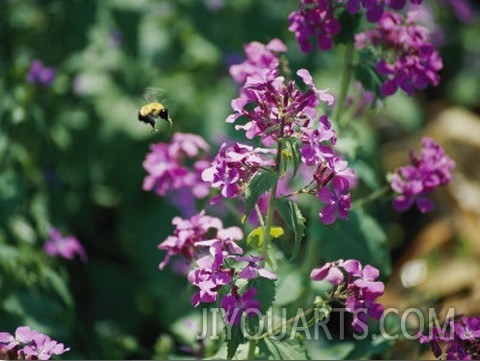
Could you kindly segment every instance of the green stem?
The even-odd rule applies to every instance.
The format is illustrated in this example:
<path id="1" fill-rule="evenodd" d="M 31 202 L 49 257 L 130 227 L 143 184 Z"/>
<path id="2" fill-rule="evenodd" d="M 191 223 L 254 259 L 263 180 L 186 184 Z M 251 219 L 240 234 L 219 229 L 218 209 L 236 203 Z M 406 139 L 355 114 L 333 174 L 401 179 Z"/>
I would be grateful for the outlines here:
<path id="1" fill-rule="evenodd" d="M 356 208 L 360 208 L 366 205 L 367 204 L 372 202 L 380 198 L 386 194 L 390 189 L 391 188 L 387 185 L 375 191 L 366 197 L 363 198 L 356 201 L 352 204 L 352 209 Z"/>
<path id="2" fill-rule="evenodd" d="M 351 43 L 346 45 L 345 53 L 344 58 L 344 66 L 342 74 L 341 86 L 339 96 L 337 100 L 335 114 L 335 119 L 342 128 L 346 127 L 348 121 L 342 120 L 342 113 L 344 106 L 345 100 L 348 93 L 348 90 L 352 75 L 352 67 L 354 51 L 354 45 L 355 44 Z"/>
<path id="3" fill-rule="evenodd" d="M 255 349 L 257 342 L 257 340 L 253 339 L 252 338 L 249 342 L 249 347 L 248 351 L 247 360 L 253 360 L 255 357 Z"/>
<path id="4" fill-rule="evenodd" d="M 259 264 L 263 267 L 267 259 L 268 247 L 271 237 L 271 229 L 273 225 L 273 218 L 274 212 L 277 187 L 280 169 L 281 165 L 282 149 L 282 144 L 279 140 L 277 147 L 276 168 L 277 178 L 274 183 L 270 191 L 270 195 L 267 213 L 264 226 L 263 238 L 261 254 L 264 258 Z"/>
<path id="5" fill-rule="evenodd" d="M 302 267 L 302 273 L 307 277 L 309 277 L 311 270 L 317 265 L 318 261 L 318 253 L 320 238 L 312 235 L 308 239 L 306 243 L 305 256 Z"/>
<path id="6" fill-rule="evenodd" d="M 258 341 L 268 337 L 275 334 L 277 330 L 281 329 L 285 326 L 291 324 L 295 322 L 299 319 L 310 314 L 311 313 L 315 310 L 315 307 L 310 307 L 305 311 L 286 321 L 286 322 L 279 325 L 266 332 L 258 337 L 255 341 Z"/>

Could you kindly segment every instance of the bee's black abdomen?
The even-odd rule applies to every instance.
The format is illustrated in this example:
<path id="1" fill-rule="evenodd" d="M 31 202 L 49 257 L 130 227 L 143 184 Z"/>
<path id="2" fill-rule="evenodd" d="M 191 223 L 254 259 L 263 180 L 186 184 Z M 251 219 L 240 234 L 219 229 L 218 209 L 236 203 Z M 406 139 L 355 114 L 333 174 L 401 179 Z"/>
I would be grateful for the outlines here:
<path id="1" fill-rule="evenodd" d="M 143 116 L 139 111 L 138 116 L 138 120 L 143 122 L 147 124 L 150 124 L 155 130 L 155 121 L 154 117 L 153 117 L 149 115 Z"/>

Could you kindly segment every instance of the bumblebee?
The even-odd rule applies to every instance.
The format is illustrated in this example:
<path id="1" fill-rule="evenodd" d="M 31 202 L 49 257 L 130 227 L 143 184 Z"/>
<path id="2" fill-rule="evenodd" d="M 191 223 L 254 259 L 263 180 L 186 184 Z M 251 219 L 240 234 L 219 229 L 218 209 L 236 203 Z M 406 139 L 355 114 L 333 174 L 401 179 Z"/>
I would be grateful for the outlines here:
<path id="1" fill-rule="evenodd" d="M 144 93 L 144 97 L 149 103 L 141 107 L 138 113 L 138 120 L 151 125 L 154 131 L 158 131 L 156 127 L 156 121 L 158 117 L 164 120 L 172 127 L 172 121 L 169 115 L 168 109 L 161 103 L 156 100 L 155 94 L 156 90 L 150 88 Z"/>

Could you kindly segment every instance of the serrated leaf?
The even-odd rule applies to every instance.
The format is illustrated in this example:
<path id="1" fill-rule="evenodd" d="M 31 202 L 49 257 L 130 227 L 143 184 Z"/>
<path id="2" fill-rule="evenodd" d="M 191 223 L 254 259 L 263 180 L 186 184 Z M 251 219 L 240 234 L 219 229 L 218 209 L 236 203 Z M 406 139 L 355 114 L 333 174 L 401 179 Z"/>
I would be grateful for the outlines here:
<path id="1" fill-rule="evenodd" d="M 246 189 L 244 194 L 246 203 L 245 215 L 245 219 L 246 219 L 257 202 L 259 197 L 271 188 L 274 184 L 277 178 L 276 174 L 272 172 L 260 171 L 252 178 Z"/>
<path id="2" fill-rule="evenodd" d="M 295 337 L 294 339 L 286 338 L 282 339 L 268 338 L 262 339 L 262 341 L 265 345 L 267 350 L 262 347 L 262 351 L 267 353 L 267 359 L 272 360 L 310 360 L 302 337 Z"/>
<path id="3" fill-rule="evenodd" d="M 276 284 L 275 280 L 268 279 L 263 277 L 257 277 L 257 278 L 250 280 L 248 288 L 253 287 L 255 288 L 257 292 L 254 298 L 259 301 L 261 305 L 260 312 L 263 314 L 271 307 L 275 299 L 276 293 Z"/>
<path id="4" fill-rule="evenodd" d="M 306 221 L 301 212 L 298 206 L 298 204 L 286 198 L 280 198 L 276 199 L 276 203 L 277 209 L 283 219 L 289 228 L 291 229 L 295 236 L 294 239 L 294 250 L 293 248 L 291 259 L 295 258 L 300 248 L 301 242 L 305 232 L 305 223 Z"/>
<path id="5" fill-rule="evenodd" d="M 234 356 L 240 344 L 247 342 L 242 332 L 241 324 L 237 325 L 227 325 L 225 330 L 227 347 L 227 358 L 231 360 Z"/>

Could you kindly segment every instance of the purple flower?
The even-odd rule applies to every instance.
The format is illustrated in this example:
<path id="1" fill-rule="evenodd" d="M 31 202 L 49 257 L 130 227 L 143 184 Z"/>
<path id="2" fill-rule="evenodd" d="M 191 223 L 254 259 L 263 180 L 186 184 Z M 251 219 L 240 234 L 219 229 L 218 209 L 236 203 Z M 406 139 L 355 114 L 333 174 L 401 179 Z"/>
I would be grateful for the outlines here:
<path id="1" fill-rule="evenodd" d="M 38 333 L 27 326 L 19 326 L 16 330 L 14 336 L 7 332 L 0 332 L 0 349 L 4 349 L 8 351 L 23 343 L 26 344 L 32 341 L 33 339 Z"/>
<path id="2" fill-rule="evenodd" d="M 25 346 L 22 351 L 25 356 L 26 354 L 26 359 L 48 360 L 54 355 L 60 355 L 65 352 L 70 350 L 70 348 L 65 348 L 63 343 L 59 343 L 56 341 L 51 339 L 48 335 L 39 334 L 34 337 L 34 342 L 29 345 Z"/>
<path id="3" fill-rule="evenodd" d="M 176 133 L 173 138 L 170 144 L 162 143 L 154 144 L 149 147 L 151 151 L 146 157 L 143 166 L 148 173 L 143 182 L 143 189 L 147 191 L 153 190 L 157 194 L 161 196 L 169 195 L 174 203 L 190 211 L 185 213 L 191 213 L 195 206 L 191 195 L 196 198 L 205 198 L 209 193 L 209 185 L 201 180 L 201 174 L 206 167 L 210 164 L 208 160 L 202 158 L 202 153 L 209 151 L 209 146 L 203 138 L 194 134 L 182 133 Z"/>
<path id="4" fill-rule="evenodd" d="M 43 62 L 39 60 L 33 60 L 30 65 L 27 75 L 27 81 L 32 84 L 35 84 L 43 86 L 50 86 L 53 82 L 55 78 L 56 72 L 55 68 L 49 67 L 44 66 Z"/>
<path id="5" fill-rule="evenodd" d="M 51 339 L 49 336 L 42 334 L 34 330 L 27 326 L 21 326 L 16 329 L 14 336 L 7 332 L 0 332 L 0 356 L 5 359 L 11 359 L 48 360 L 54 355 L 59 355 L 70 350 L 69 348 L 65 348 L 63 344 Z"/>
<path id="6" fill-rule="evenodd" d="M 258 276 L 273 280 L 276 279 L 276 275 L 272 272 L 260 266 L 260 261 L 264 259 L 264 257 L 251 255 L 243 257 L 238 256 L 234 258 L 237 262 L 245 262 L 249 263 L 238 272 L 238 268 L 237 267 L 238 277 L 245 279 L 250 279 L 257 278 Z"/>
<path id="7" fill-rule="evenodd" d="M 330 50 L 333 46 L 333 36 L 337 34 L 341 28 L 340 22 L 334 17 L 334 1 L 328 0 L 320 0 L 316 1 L 306 0 L 302 0 L 299 10 L 291 13 L 288 18 L 290 26 L 289 31 L 293 32 L 303 52 L 310 52 L 312 48 L 309 38 L 315 36 L 317 47 L 321 50 Z"/>
<path id="8" fill-rule="evenodd" d="M 380 49 L 385 54 L 376 66 L 377 73 L 385 79 L 380 89 L 383 96 L 389 96 L 393 94 L 400 88 L 411 96 L 415 89 L 423 89 L 430 85 L 438 85 L 440 80 L 439 72 L 443 67 L 442 60 L 430 41 L 430 33 L 428 29 L 416 24 L 417 15 L 416 11 L 410 11 L 404 20 L 401 15 L 390 12 L 384 12 L 380 19 L 376 28 L 356 35 L 355 41 L 358 48 L 364 48 L 370 45 Z"/>
<path id="9" fill-rule="evenodd" d="M 87 260 L 87 256 L 84 248 L 75 236 L 67 236 L 63 237 L 60 232 L 56 228 L 52 228 L 49 233 L 49 238 L 46 242 L 44 246 L 44 251 L 48 254 L 52 256 L 59 256 L 63 258 L 71 260 L 77 255 L 85 262 Z"/>
<path id="10" fill-rule="evenodd" d="M 364 8 L 366 19 L 370 22 L 376 22 L 380 20 L 386 6 L 395 10 L 402 10 L 406 4 L 407 0 L 302 0 L 300 6 L 299 10 L 292 12 L 289 16 L 289 30 L 294 33 L 302 51 L 309 52 L 313 49 L 310 40 L 314 36 L 317 47 L 321 50 L 330 50 L 334 43 L 333 38 L 341 31 L 341 25 L 336 16 L 340 13 L 339 8 L 344 7 L 349 14 L 357 14 Z M 410 0 L 414 4 L 419 4 L 422 0 Z"/>
<path id="11" fill-rule="evenodd" d="M 253 299 L 257 292 L 255 288 L 251 287 L 241 295 L 238 294 L 238 289 L 235 287 L 233 287 L 231 293 L 224 296 L 221 301 L 221 306 L 224 310 L 226 314 L 226 323 L 229 325 L 236 325 L 240 323 L 243 314 L 245 313 L 249 316 L 254 316 L 259 309 L 261 305 L 259 301 Z M 253 312 L 251 311 L 256 310 Z"/>
<path id="12" fill-rule="evenodd" d="M 448 185 L 453 179 L 453 171 L 455 164 L 453 160 L 447 156 L 442 148 L 430 138 L 423 136 L 422 141 L 423 146 L 419 156 L 410 151 L 410 164 L 399 168 L 392 174 L 390 183 L 392 188 L 397 194 L 393 201 L 393 206 L 396 211 L 401 212 L 406 210 L 412 206 L 415 201 L 420 212 L 424 213 L 430 211 L 434 208 L 434 204 L 424 196 L 440 186 Z"/>
<path id="13" fill-rule="evenodd" d="M 348 216 L 348 212 L 351 207 L 350 199 L 350 195 L 348 192 L 349 186 L 349 182 L 340 177 L 335 177 L 332 182 L 333 184 L 332 191 L 326 187 L 319 188 L 318 195 L 321 202 L 325 203 L 326 205 L 319 214 L 319 216 L 323 223 L 328 225 L 334 223 L 337 216 L 342 219 L 346 219 Z"/>
<path id="14" fill-rule="evenodd" d="M 166 266 L 173 255 L 181 255 L 189 261 L 192 261 L 198 257 L 197 252 L 206 245 L 201 242 L 214 239 L 218 242 L 222 242 L 231 249 L 236 249 L 237 254 L 240 251 L 229 243 L 235 240 L 239 240 L 243 238 L 243 232 L 237 227 L 224 228 L 222 222 L 219 218 L 208 216 L 204 211 L 187 219 L 183 219 L 178 217 L 173 218 L 172 223 L 175 226 L 174 235 L 168 236 L 163 242 L 158 245 L 158 249 L 167 251 L 166 258 L 159 264 L 160 271 Z"/>
<path id="15" fill-rule="evenodd" d="M 310 276 L 313 280 L 317 281 L 326 280 L 333 285 L 337 286 L 343 282 L 345 278 L 344 272 L 353 277 L 358 277 L 362 275 L 360 262 L 352 259 L 345 261 L 341 259 L 334 262 L 328 262 L 324 264 L 321 268 L 313 269 Z"/>
<path id="16" fill-rule="evenodd" d="M 259 137 L 264 145 L 270 146 L 280 139 L 290 137 L 297 132 L 300 127 L 304 127 L 315 119 L 317 107 L 321 101 L 332 106 L 334 99 L 326 90 L 320 90 L 315 87 L 311 76 L 307 70 L 301 69 L 296 73 L 308 87 L 304 92 L 298 89 L 295 82 L 291 81 L 285 84 L 283 77 L 272 78 L 270 70 L 266 69 L 257 75 L 248 78 L 242 89 L 240 97 L 232 101 L 232 106 L 234 113 L 229 116 L 226 121 L 233 124 L 240 116 L 249 120 L 245 125 L 237 125 L 236 129 L 243 129 L 248 139 Z"/>
<path id="17" fill-rule="evenodd" d="M 344 280 L 344 274 L 342 270 L 344 260 L 340 260 L 335 262 L 328 262 L 324 264 L 321 268 L 313 269 L 310 275 L 311 279 L 317 281 L 327 280 L 330 283 L 335 286 L 341 284 Z"/>
<path id="18" fill-rule="evenodd" d="M 262 167 L 274 166 L 274 160 L 264 158 L 266 154 L 272 154 L 272 151 L 264 148 L 254 148 L 250 146 L 236 143 L 230 148 L 224 142 L 220 148 L 210 167 L 206 168 L 202 174 L 202 180 L 210 183 L 213 188 L 221 188 L 221 193 L 224 198 L 234 198 L 243 193 L 244 188 L 256 172 Z"/>
<path id="19" fill-rule="evenodd" d="M 232 275 L 229 268 L 222 268 L 222 267 L 226 252 L 217 252 L 214 256 L 208 255 L 197 260 L 197 268 L 191 271 L 188 275 L 188 279 L 191 284 L 198 287 L 199 291 L 192 296 L 192 306 L 196 307 L 201 303 L 208 303 L 215 302 L 217 299 L 219 289 L 223 286 L 229 284 L 232 280 Z"/>
<path id="20" fill-rule="evenodd" d="M 244 46 L 244 50 L 247 58 L 243 63 L 232 65 L 229 70 L 230 74 L 235 81 L 240 84 L 243 84 L 249 76 L 259 74 L 262 70 L 267 69 L 272 70 L 269 74 L 273 77 L 277 77 L 279 63 L 278 54 L 286 52 L 287 49 L 285 44 L 280 39 L 273 39 L 266 45 L 259 42 L 252 42 Z"/>
<path id="21" fill-rule="evenodd" d="M 450 319 L 445 328 L 436 326 L 430 329 L 428 335 L 418 334 L 420 344 L 429 343 L 433 353 L 438 358 L 443 357 L 449 360 L 464 360 L 479 359 L 480 355 L 480 317 L 470 317 L 464 316 L 457 319 Z"/>
<path id="22" fill-rule="evenodd" d="M 383 306 L 375 301 L 384 291 L 384 284 L 376 279 L 379 277 L 379 270 L 372 266 L 366 265 L 363 269 L 359 261 L 355 260 L 349 260 L 345 261 L 341 259 L 335 262 L 329 262 L 320 268 L 312 270 L 311 275 L 312 280 L 319 281 L 326 280 L 335 287 L 332 293 L 336 299 L 344 302 L 345 309 L 353 315 L 352 327 L 357 331 L 361 332 L 367 323 L 368 317 L 379 320 L 383 311 Z"/>

